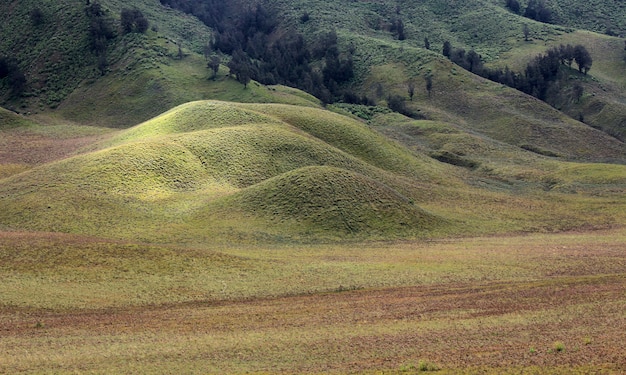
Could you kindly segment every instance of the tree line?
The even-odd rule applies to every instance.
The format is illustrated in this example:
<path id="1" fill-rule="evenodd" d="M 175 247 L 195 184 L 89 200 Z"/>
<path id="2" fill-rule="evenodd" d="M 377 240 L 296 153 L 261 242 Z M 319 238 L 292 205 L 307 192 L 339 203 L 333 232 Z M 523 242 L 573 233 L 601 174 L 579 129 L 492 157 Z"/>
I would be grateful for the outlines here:
<path id="1" fill-rule="evenodd" d="M 540 22 L 547 23 L 553 23 L 553 14 L 551 10 L 547 7 L 544 0 L 530 0 L 527 5 L 523 13 L 523 16 Z M 521 6 L 518 0 L 507 0 L 506 7 L 514 13 L 519 15 L 521 11 Z"/>
<path id="2" fill-rule="evenodd" d="M 23 92 L 26 86 L 27 81 L 25 76 L 23 72 L 19 66 L 18 62 L 15 58 L 6 56 L 0 56 L 0 81 L 5 80 L 9 87 L 11 91 L 11 96 L 15 97 L 20 96 Z"/>
<path id="3" fill-rule="evenodd" d="M 454 48 L 446 41 L 442 49 L 443 54 L 453 62 L 467 70 L 490 80 L 516 89 L 544 101 L 548 101 L 550 93 L 555 94 L 569 75 L 564 68 L 571 69 L 575 62 L 579 72 L 586 75 L 591 68 L 593 61 L 591 56 L 585 47 L 581 45 L 573 46 L 569 44 L 551 48 L 544 53 L 537 56 L 527 65 L 523 72 L 513 72 L 507 67 L 503 69 L 491 69 L 484 66 L 481 56 L 473 50 L 467 52 L 461 48 Z M 582 94 L 580 86 L 574 90 L 579 99 Z"/>
<path id="4" fill-rule="evenodd" d="M 114 21 L 105 11 L 99 2 L 92 2 L 88 0 L 85 10 L 86 14 L 89 19 L 89 38 L 92 50 L 98 58 L 98 68 L 103 76 L 106 72 L 108 65 L 106 52 L 109 42 L 117 37 L 118 31 Z M 144 33 L 148 30 L 149 22 L 142 12 L 136 9 L 123 8 L 121 11 L 119 26 L 122 34 L 135 33 Z"/>
<path id="5" fill-rule="evenodd" d="M 220 0 L 160 0 L 162 4 L 194 15 L 215 31 L 213 38 L 208 44 L 206 56 L 210 68 L 216 73 L 216 59 L 210 57 L 210 53 L 219 52 L 231 56 L 228 66 L 232 75 L 245 86 L 252 79 L 264 84 L 282 84 L 299 88 L 319 98 L 324 104 L 348 98 L 351 102 L 367 100 L 341 87 L 354 77 L 352 54 L 354 49 L 342 51 L 338 43 L 337 34 L 333 31 L 323 33 L 311 42 L 307 42 L 304 36 L 292 30 L 286 30 L 282 28 L 277 14 L 260 3 L 242 10 L 234 4 Z M 299 22 L 308 22 L 310 18 L 308 13 L 299 18 Z"/>

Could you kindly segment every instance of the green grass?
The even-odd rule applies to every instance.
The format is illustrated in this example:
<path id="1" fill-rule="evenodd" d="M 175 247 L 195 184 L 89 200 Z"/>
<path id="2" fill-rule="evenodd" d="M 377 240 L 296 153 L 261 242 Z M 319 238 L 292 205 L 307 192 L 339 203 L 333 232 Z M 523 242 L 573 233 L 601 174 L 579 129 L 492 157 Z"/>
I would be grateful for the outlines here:
<path id="1" fill-rule="evenodd" d="M 3 170 L 1 224 L 6 228 L 55 231 L 166 243 L 179 241 L 199 244 L 203 242 L 310 241 L 429 237 L 542 230 L 566 230 L 582 226 L 605 227 L 622 220 L 623 167 L 598 164 L 568 164 L 466 132 L 463 127 L 440 121 L 414 121 L 384 112 L 371 120 L 371 125 L 398 141 L 390 140 L 358 120 L 316 108 L 277 104 L 253 104 L 200 101 L 185 104 L 130 129 L 114 133 L 106 139 L 83 149 L 84 153 L 25 171 L 16 163 L 8 163 Z M 473 169 L 450 165 L 425 155 L 441 152 L 475 164 Z M 55 125 L 35 128 L 52 135 L 78 136 L 80 127 Z M 588 193 L 585 198 L 570 195 L 575 191 Z"/>

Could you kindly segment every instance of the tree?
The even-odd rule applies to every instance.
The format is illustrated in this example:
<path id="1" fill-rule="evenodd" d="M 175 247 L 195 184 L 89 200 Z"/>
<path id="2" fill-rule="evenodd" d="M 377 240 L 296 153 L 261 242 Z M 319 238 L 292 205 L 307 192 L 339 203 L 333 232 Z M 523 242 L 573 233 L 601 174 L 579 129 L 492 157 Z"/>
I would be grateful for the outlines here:
<path id="1" fill-rule="evenodd" d="M 592 65 L 592 60 L 591 56 L 584 46 L 580 45 L 576 45 L 574 48 L 574 59 L 578 66 L 578 70 L 586 75 L 590 69 Z"/>
<path id="2" fill-rule="evenodd" d="M 398 17 L 393 24 L 392 31 L 395 31 L 398 40 L 405 40 L 406 38 L 403 21 L 399 18 Z"/>
<path id="3" fill-rule="evenodd" d="M 529 28 L 528 24 L 524 24 L 522 30 L 524 35 L 524 39 L 525 41 L 529 41 L 530 28 Z"/>
<path id="4" fill-rule="evenodd" d="M 148 30 L 149 26 L 149 22 L 142 14 L 141 17 L 136 18 L 135 21 L 135 28 L 136 32 L 140 33 L 144 33 Z"/>
<path id="5" fill-rule="evenodd" d="M 221 62 L 220 56 L 214 55 L 209 59 L 208 66 L 213 72 L 212 80 L 213 78 L 214 80 L 217 76 Z"/>
<path id="6" fill-rule="evenodd" d="M 145 33 L 149 27 L 149 23 L 140 10 L 134 9 L 123 8 L 121 11 L 120 24 L 124 35 L 133 32 L 141 33 Z"/>
<path id="7" fill-rule="evenodd" d="M 544 0 L 530 0 L 524 13 L 524 17 L 525 17 L 539 21 L 539 22 L 548 23 L 552 22 L 552 11 L 546 7 Z"/>
<path id="8" fill-rule="evenodd" d="M 101 53 L 98 57 L 98 71 L 99 69 L 101 75 L 103 76 L 106 74 L 108 66 L 108 62 L 107 60 L 106 53 Z"/>
<path id="9" fill-rule="evenodd" d="M 227 65 L 230 70 L 230 74 L 235 75 L 237 81 L 242 83 L 246 88 L 251 79 L 252 69 L 251 62 L 248 56 L 241 50 L 234 51 L 234 53 L 230 61 Z"/>
<path id="10" fill-rule="evenodd" d="M 409 115 L 404 98 L 398 95 L 393 95 L 389 97 L 388 97 L 387 101 L 388 107 L 391 110 L 402 114 Z"/>
<path id="11" fill-rule="evenodd" d="M 425 79 L 426 88 L 429 97 L 431 96 L 431 92 L 433 87 L 433 83 L 432 76 L 429 74 L 424 77 Z"/>
<path id="12" fill-rule="evenodd" d="M 573 95 L 577 103 L 579 103 L 584 93 L 584 89 L 583 86 L 578 83 L 577 83 L 573 86 L 572 91 Z"/>
<path id="13" fill-rule="evenodd" d="M 571 66 L 574 60 L 574 48 L 573 46 L 569 44 L 565 45 L 561 44 L 558 48 L 558 50 L 562 64 L 567 65 L 571 68 Z"/>
<path id="14" fill-rule="evenodd" d="M 306 11 L 301 15 L 300 20 L 301 23 L 305 23 L 309 21 L 310 20 L 310 16 L 308 12 Z"/>
<path id="15" fill-rule="evenodd" d="M 407 88 L 410 99 L 412 102 L 415 91 L 415 84 L 413 80 L 409 80 L 409 81 L 407 84 Z"/>
<path id="16" fill-rule="evenodd" d="M 16 97 L 21 95 L 25 89 L 27 81 L 25 76 L 19 66 L 18 62 L 15 58 L 11 57 L 0 57 L 0 79 L 6 78 L 7 82 L 11 89 L 12 96 Z"/>
<path id="17" fill-rule="evenodd" d="M 125 8 L 121 10 L 121 15 L 120 22 L 122 30 L 124 34 L 130 33 L 133 31 L 134 23 L 134 18 L 132 10 Z"/>
<path id="18" fill-rule="evenodd" d="M 42 24 L 44 20 L 44 15 L 40 8 L 36 8 L 32 9 L 29 15 L 30 15 L 31 22 L 32 22 L 34 26 L 38 26 Z"/>
<path id="19" fill-rule="evenodd" d="M 449 58 L 451 57 L 452 49 L 451 43 L 449 41 L 445 41 L 443 44 L 442 53 L 445 57 Z"/>
<path id="20" fill-rule="evenodd" d="M 517 14 L 519 14 L 520 10 L 520 3 L 516 0 L 507 0 L 506 7 L 514 13 Z"/>
<path id="21" fill-rule="evenodd" d="M 425 37 L 424 40 L 424 48 L 429 50 L 430 48 L 430 43 L 428 37 Z"/>

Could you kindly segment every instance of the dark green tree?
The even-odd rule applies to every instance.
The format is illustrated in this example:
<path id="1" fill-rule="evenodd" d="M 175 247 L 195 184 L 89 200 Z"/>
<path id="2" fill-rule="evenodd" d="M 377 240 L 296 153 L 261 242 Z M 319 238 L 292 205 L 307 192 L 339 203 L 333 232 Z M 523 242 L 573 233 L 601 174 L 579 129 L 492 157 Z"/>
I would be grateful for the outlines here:
<path id="1" fill-rule="evenodd" d="M 507 0 L 506 7 L 514 13 L 517 14 L 519 14 L 521 7 L 520 8 L 520 3 L 516 0 Z"/>
<path id="2" fill-rule="evenodd" d="M 32 22 L 34 26 L 38 26 L 42 24 L 44 21 L 44 14 L 41 10 L 40 8 L 35 8 L 33 9 L 32 9 L 29 15 L 30 15 L 31 22 Z"/>
<path id="3" fill-rule="evenodd" d="M 213 78 L 214 80 L 217 76 L 221 62 L 220 56 L 214 55 L 209 59 L 208 66 L 213 72 L 212 80 Z"/>
<path id="4" fill-rule="evenodd" d="M 124 35 L 133 32 L 141 33 L 145 33 L 149 26 L 149 22 L 144 16 L 142 12 L 136 9 L 132 9 L 124 8 L 121 12 L 120 24 Z"/>
<path id="5" fill-rule="evenodd" d="M 407 88 L 410 99 L 412 102 L 415 92 L 415 83 L 413 80 L 409 80 L 407 84 Z"/>
<path id="6" fill-rule="evenodd" d="M 524 24 L 522 28 L 523 33 L 525 42 L 526 41 L 529 41 L 530 29 L 528 25 L 529 24 Z"/>
<path id="7" fill-rule="evenodd" d="M 429 97 L 431 96 L 431 92 L 433 87 L 433 83 L 432 76 L 429 74 L 424 77 L 425 79 L 426 89 Z"/>
<path id="8" fill-rule="evenodd" d="M 445 57 L 449 58 L 451 57 L 452 49 L 451 43 L 449 41 L 445 41 L 443 44 L 442 53 Z"/>
<path id="9" fill-rule="evenodd" d="M 579 72 L 586 74 L 590 69 L 592 65 L 593 61 L 591 56 L 585 47 L 581 45 L 575 45 L 573 55 L 574 55 L 574 59 L 578 67 Z"/>

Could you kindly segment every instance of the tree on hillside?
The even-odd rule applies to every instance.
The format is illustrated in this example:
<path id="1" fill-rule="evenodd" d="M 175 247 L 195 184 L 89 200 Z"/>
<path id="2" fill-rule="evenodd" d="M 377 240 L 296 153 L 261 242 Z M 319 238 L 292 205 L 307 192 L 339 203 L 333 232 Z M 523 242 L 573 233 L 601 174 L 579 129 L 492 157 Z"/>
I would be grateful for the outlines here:
<path id="1" fill-rule="evenodd" d="M 249 82 L 250 82 L 252 73 L 252 63 L 247 55 L 241 50 L 238 50 L 234 52 L 230 61 L 227 65 L 230 70 L 230 74 L 235 76 L 236 80 L 241 83 L 246 87 Z"/>
<path id="2" fill-rule="evenodd" d="M 449 58 L 451 57 L 452 49 L 451 43 L 448 41 L 444 41 L 442 50 L 442 54 L 446 57 Z"/>
<path id="3" fill-rule="evenodd" d="M 575 48 L 571 45 L 569 44 L 565 45 L 561 44 L 558 48 L 561 61 L 562 64 L 567 65 L 571 68 L 572 64 L 574 60 L 574 52 Z"/>
<path id="4" fill-rule="evenodd" d="M 133 32 L 144 33 L 148 30 L 149 24 L 148 20 L 145 17 L 142 12 L 137 9 L 133 9 L 123 8 L 121 12 L 120 24 L 124 35 Z"/>
<path id="5" fill-rule="evenodd" d="M 29 14 L 31 21 L 34 26 L 38 26 L 42 24 L 44 20 L 44 15 L 40 8 L 33 8 Z"/>
<path id="6" fill-rule="evenodd" d="M 388 108 L 394 111 L 405 115 L 410 117 L 410 113 L 407 108 L 406 105 L 405 99 L 401 96 L 397 95 L 392 95 L 387 98 L 387 102 Z"/>
<path id="7" fill-rule="evenodd" d="M 550 9 L 546 7 L 544 0 L 530 0 L 526 8 L 523 16 L 540 22 L 547 23 L 552 23 L 552 13 Z"/>
<path id="8" fill-rule="evenodd" d="M 529 24 L 524 24 L 522 28 L 523 33 L 525 42 L 526 41 L 529 41 L 530 29 L 528 25 Z"/>
<path id="9" fill-rule="evenodd" d="M 519 14 L 521 7 L 520 8 L 520 3 L 516 0 L 507 0 L 506 7 L 514 13 L 517 14 Z"/>
<path id="10" fill-rule="evenodd" d="M 415 83 L 413 80 L 409 80 L 407 84 L 407 88 L 410 99 L 412 102 L 415 92 Z"/>
<path id="11" fill-rule="evenodd" d="M 106 14 L 99 3 L 94 2 L 86 7 L 86 13 L 90 20 L 89 33 L 91 45 L 92 49 L 95 53 L 98 56 L 106 52 L 108 41 L 116 37 L 115 32 L 112 25 L 112 21 Z"/>
<path id="12" fill-rule="evenodd" d="M 431 92 L 433 87 L 433 83 L 432 76 L 429 74 L 424 77 L 425 79 L 426 90 L 427 90 L 429 98 L 431 96 Z"/>
<path id="13" fill-rule="evenodd" d="M 399 18 L 396 19 L 391 22 L 391 27 L 390 31 L 395 34 L 398 40 L 405 40 L 406 38 L 405 30 L 403 21 Z"/>
<path id="14" fill-rule="evenodd" d="M 214 55 L 209 59 L 208 63 L 208 67 L 213 71 L 213 74 L 212 79 L 215 79 L 217 76 L 221 62 L 220 56 Z"/>
<path id="15" fill-rule="evenodd" d="M 578 83 L 576 83 L 572 88 L 572 93 L 574 98 L 577 103 L 579 103 L 584 93 L 584 89 L 583 86 Z"/>
<path id="16" fill-rule="evenodd" d="M 580 45 L 576 45 L 573 52 L 574 60 L 578 66 L 578 70 L 586 75 L 590 69 L 592 65 L 592 60 L 591 56 L 584 46 Z"/>
<path id="17" fill-rule="evenodd" d="M 5 79 L 11 89 L 12 96 L 17 97 L 21 95 L 24 91 L 26 87 L 27 80 L 16 59 L 12 57 L 0 57 L 0 80 Z"/>

